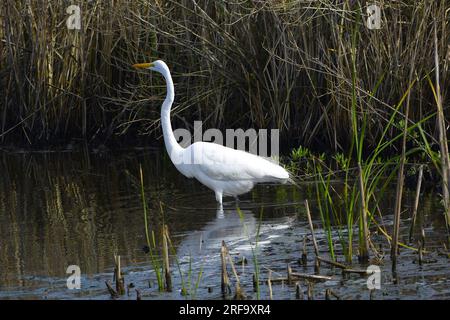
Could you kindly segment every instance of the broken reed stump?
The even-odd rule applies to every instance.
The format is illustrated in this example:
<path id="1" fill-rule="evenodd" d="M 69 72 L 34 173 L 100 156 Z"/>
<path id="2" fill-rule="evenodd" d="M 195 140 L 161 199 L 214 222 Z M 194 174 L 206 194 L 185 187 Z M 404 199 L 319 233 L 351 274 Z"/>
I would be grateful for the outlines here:
<path id="1" fill-rule="evenodd" d="M 341 298 L 335 293 L 330 289 L 328 289 L 330 288 L 326 289 L 325 296 L 325 300 L 331 300 L 331 297 L 333 297 L 337 299 L 337 300 L 341 300 Z"/>
<path id="2" fill-rule="evenodd" d="M 135 289 L 136 293 L 136 299 L 137 301 L 141 300 L 141 293 L 139 289 Z"/>
<path id="3" fill-rule="evenodd" d="M 298 283 L 297 281 L 296 286 L 296 299 L 299 300 L 304 300 L 304 294 L 302 288 L 299 281 Z"/>
<path id="4" fill-rule="evenodd" d="M 423 264 L 423 244 L 421 240 L 419 240 L 418 243 L 418 262 L 420 266 Z"/>
<path id="5" fill-rule="evenodd" d="M 318 257 L 316 257 L 315 262 L 314 269 L 314 273 L 316 274 L 320 274 L 320 259 L 319 261 Z"/>
<path id="6" fill-rule="evenodd" d="M 256 274 L 254 274 L 252 275 L 253 283 L 253 291 L 256 292 L 258 291 L 258 282 L 256 278 Z"/>
<path id="7" fill-rule="evenodd" d="M 227 247 L 226 246 L 224 242 L 223 243 L 222 245 L 224 246 L 226 255 L 230 264 L 231 268 L 236 280 L 235 290 L 236 290 L 234 298 L 236 300 L 242 300 L 246 299 L 245 295 L 241 287 L 240 283 L 240 279 L 238 275 L 232 258 Z"/>
<path id="8" fill-rule="evenodd" d="M 307 294 L 308 300 L 314 300 L 313 285 L 313 283 L 309 281 L 307 281 L 307 285 L 308 289 L 307 290 Z"/>
<path id="9" fill-rule="evenodd" d="M 287 266 L 287 279 L 288 285 L 291 285 L 292 283 L 292 269 L 288 263 Z"/>
<path id="10" fill-rule="evenodd" d="M 134 288 L 134 286 L 135 288 L 134 283 L 131 283 L 127 285 L 127 296 L 130 296 L 130 289 Z"/>
<path id="11" fill-rule="evenodd" d="M 172 291 L 172 281 L 170 271 L 169 250 L 169 242 L 170 242 L 168 229 L 167 225 L 163 225 L 162 243 L 163 265 L 165 280 L 165 289 L 168 293 Z"/>
<path id="12" fill-rule="evenodd" d="M 224 296 L 231 293 L 231 289 L 230 282 L 227 269 L 227 261 L 226 263 L 227 257 L 227 251 L 226 246 L 224 241 L 222 241 L 221 252 L 221 289 L 222 293 Z"/>
<path id="13" fill-rule="evenodd" d="M 410 230 L 409 231 L 409 239 L 410 243 L 412 241 L 413 233 L 416 221 L 417 214 L 420 196 L 422 180 L 423 178 L 423 165 L 420 165 L 419 171 L 419 175 L 416 188 L 415 198 L 413 210 L 412 214 Z"/>
<path id="14" fill-rule="evenodd" d="M 224 296 L 229 293 L 231 293 L 231 287 L 227 269 L 227 259 L 230 264 L 231 268 L 236 280 L 235 290 L 236 289 L 234 300 L 242 300 L 246 298 L 240 285 L 240 280 L 238 275 L 232 258 L 224 241 L 222 241 L 221 252 L 222 275 L 221 280 L 221 285 L 222 293 Z"/>
<path id="15" fill-rule="evenodd" d="M 273 299 L 272 284 L 271 278 L 272 276 L 272 272 L 273 271 L 269 270 L 269 273 L 267 282 L 269 290 L 269 299 L 271 300 Z"/>
<path id="16" fill-rule="evenodd" d="M 422 246 L 424 249 L 425 245 L 425 231 L 422 225 L 421 227 L 421 238 Z"/>
<path id="17" fill-rule="evenodd" d="M 112 286 L 109 280 L 105 281 L 106 286 L 112 298 L 115 299 L 119 297 L 119 295 L 116 291 Z"/>
<path id="18" fill-rule="evenodd" d="M 305 204 L 306 212 L 308 220 L 310 230 L 313 242 L 314 248 L 314 250 L 316 257 L 319 256 L 319 251 L 315 236 L 314 231 L 313 222 L 312 224 L 312 219 L 309 206 L 308 200 L 305 200 L 304 202 Z"/>
<path id="19" fill-rule="evenodd" d="M 331 291 L 330 289 L 326 289 L 325 294 L 325 300 L 331 300 L 331 294 L 330 290 Z"/>
<path id="20" fill-rule="evenodd" d="M 121 259 L 120 255 L 116 255 L 118 256 L 114 256 L 115 262 L 114 277 L 116 286 L 116 290 L 115 290 L 118 295 L 124 295 L 125 293 L 125 281 L 121 271 Z"/>
<path id="21" fill-rule="evenodd" d="M 305 235 L 303 238 L 303 248 L 301 258 L 301 263 L 303 266 L 307 266 L 307 253 L 306 242 L 307 238 Z"/>

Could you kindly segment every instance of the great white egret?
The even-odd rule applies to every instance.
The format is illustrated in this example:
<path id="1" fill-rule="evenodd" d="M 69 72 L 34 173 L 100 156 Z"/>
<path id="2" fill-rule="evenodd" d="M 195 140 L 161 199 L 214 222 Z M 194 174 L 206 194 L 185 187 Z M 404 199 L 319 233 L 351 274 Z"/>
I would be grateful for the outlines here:
<path id="1" fill-rule="evenodd" d="M 172 162 L 183 175 L 189 178 L 195 178 L 200 182 L 214 191 L 217 202 L 221 205 L 223 195 L 236 197 L 250 191 L 256 183 L 273 182 L 285 183 L 289 178 L 289 174 L 284 168 L 261 157 L 253 154 L 219 145 L 215 143 L 203 142 L 196 142 L 185 148 L 178 144 L 173 132 L 170 119 L 170 113 L 174 98 L 174 87 L 170 71 L 165 62 L 158 60 L 152 63 L 141 63 L 132 65 L 138 69 L 147 69 L 161 73 L 165 79 L 167 87 L 167 95 L 162 105 L 161 112 L 161 122 L 166 149 Z"/>

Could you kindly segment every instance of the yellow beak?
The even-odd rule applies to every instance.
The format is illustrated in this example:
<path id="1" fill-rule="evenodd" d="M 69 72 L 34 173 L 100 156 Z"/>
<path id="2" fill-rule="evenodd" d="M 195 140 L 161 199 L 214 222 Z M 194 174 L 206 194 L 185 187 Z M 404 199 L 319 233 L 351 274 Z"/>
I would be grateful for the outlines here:
<path id="1" fill-rule="evenodd" d="M 147 69 L 154 66 L 153 63 L 137 63 L 139 64 L 134 64 L 133 67 L 137 69 Z"/>

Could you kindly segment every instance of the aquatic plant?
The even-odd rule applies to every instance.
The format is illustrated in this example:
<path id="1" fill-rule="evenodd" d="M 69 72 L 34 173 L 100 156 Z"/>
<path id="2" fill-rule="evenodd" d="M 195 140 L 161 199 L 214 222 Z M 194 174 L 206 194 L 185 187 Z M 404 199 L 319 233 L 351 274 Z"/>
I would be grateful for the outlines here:
<path id="1" fill-rule="evenodd" d="M 153 229 L 151 232 L 151 239 L 148 227 L 148 211 L 147 202 L 145 196 L 144 181 L 142 169 L 142 166 L 140 166 L 140 185 L 142 202 L 144 218 L 144 225 L 147 245 L 151 261 L 152 266 L 155 273 L 159 290 L 162 291 L 164 290 L 164 284 L 163 275 L 164 269 L 160 262 L 162 260 L 158 253 L 158 248 L 157 250 L 155 235 Z"/>

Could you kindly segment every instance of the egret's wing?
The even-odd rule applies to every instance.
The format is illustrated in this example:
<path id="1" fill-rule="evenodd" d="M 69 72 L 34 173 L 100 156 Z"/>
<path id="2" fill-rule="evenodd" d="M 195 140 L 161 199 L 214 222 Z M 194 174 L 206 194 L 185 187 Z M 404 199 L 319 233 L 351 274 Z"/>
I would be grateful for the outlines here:
<path id="1" fill-rule="evenodd" d="M 212 143 L 199 142 L 193 145 L 193 151 L 197 160 L 196 166 L 202 173 L 215 180 L 225 180 L 229 181 L 238 180 L 267 181 L 284 179 L 288 179 L 289 175 L 285 169 L 263 158 L 240 150 L 236 150 Z"/>

